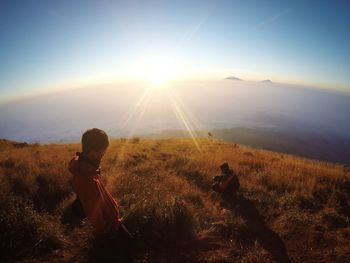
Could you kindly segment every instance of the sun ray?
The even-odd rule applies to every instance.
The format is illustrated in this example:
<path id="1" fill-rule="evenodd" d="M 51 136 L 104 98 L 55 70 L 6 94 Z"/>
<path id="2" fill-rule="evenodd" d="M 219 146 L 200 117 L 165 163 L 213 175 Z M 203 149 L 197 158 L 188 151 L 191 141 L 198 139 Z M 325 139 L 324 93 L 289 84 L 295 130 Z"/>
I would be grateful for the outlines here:
<path id="1" fill-rule="evenodd" d="M 194 131 L 201 131 L 205 130 L 204 126 L 201 123 L 195 116 L 191 111 L 181 99 L 181 97 L 177 96 L 170 88 L 168 92 L 170 94 L 177 103 L 178 104 L 180 109 L 182 109 L 182 112 L 184 112 L 187 118 L 189 123 L 191 123 Z"/>
<path id="2" fill-rule="evenodd" d="M 199 143 L 197 140 L 197 136 L 190 122 L 186 117 L 186 115 L 170 92 L 168 93 L 169 97 L 172 108 L 177 118 L 180 122 L 186 129 L 195 145 L 198 151 L 201 152 L 201 148 Z"/>
<path id="3" fill-rule="evenodd" d="M 127 138 L 129 139 L 133 137 L 132 136 L 136 135 L 135 134 L 135 132 L 138 127 L 139 123 L 141 120 L 148 107 L 149 103 L 150 100 L 153 94 L 153 90 L 151 89 L 150 88 L 148 93 L 147 91 L 147 95 L 144 97 L 142 102 L 138 108 L 140 109 L 140 110 L 137 116 L 135 116 L 135 119 L 133 127 L 132 127 L 130 132 Z"/>
<path id="4" fill-rule="evenodd" d="M 133 136 L 138 124 L 147 108 L 151 94 L 152 89 L 151 88 L 147 88 L 135 105 L 127 114 L 127 115 L 125 119 L 122 123 L 122 127 L 126 128 L 127 124 L 135 117 L 135 121 L 135 122 L 128 135 L 125 142 L 121 145 L 119 153 L 118 152 L 117 162 L 119 162 L 123 160 L 125 156 L 125 152 L 127 147 L 129 146 L 131 137 Z M 139 112 L 136 118 L 136 115 L 139 110 Z"/>
<path id="5" fill-rule="evenodd" d="M 135 105 L 130 111 L 126 113 L 126 116 L 122 122 L 121 127 L 121 128 L 125 128 L 126 126 L 138 110 L 140 108 L 144 101 L 146 97 L 150 95 L 151 89 L 152 88 L 148 87 L 139 99 Z"/>
<path id="6" fill-rule="evenodd" d="M 170 87 L 162 91 L 155 89 L 151 86 L 149 86 L 142 95 L 137 102 L 126 115 L 126 117 L 122 123 L 122 127 L 127 128 L 125 127 L 131 128 L 126 138 L 126 141 L 121 145 L 117 160 L 118 162 L 123 160 L 125 157 L 125 153 L 128 146 L 131 142 L 130 140 L 135 134 L 144 115 L 148 108 L 150 101 L 154 96 L 160 92 L 165 92 L 166 96 L 164 98 L 169 99 L 169 104 L 173 112 L 179 123 L 183 126 L 185 130 L 189 135 L 198 151 L 202 152 L 201 146 L 198 137 L 196 130 L 198 130 L 198 123 L 190 112 L 186 107 L 186 106 L 172 90 Z M 131 127 L 127 127 L 131 124 Z"/>

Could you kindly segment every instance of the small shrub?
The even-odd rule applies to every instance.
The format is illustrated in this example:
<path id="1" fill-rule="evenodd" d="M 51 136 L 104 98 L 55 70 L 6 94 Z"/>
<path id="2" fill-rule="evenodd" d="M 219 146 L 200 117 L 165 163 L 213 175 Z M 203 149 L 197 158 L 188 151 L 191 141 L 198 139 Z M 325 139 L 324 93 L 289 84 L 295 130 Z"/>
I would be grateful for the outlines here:
<path id="1" fill-rule="evenodd" d="M 184 196 L 184 198 L 185 200 L 199 208 L 202 208 L 204 205 L 202 200 L 199 195 L 195 195 L 195 194 L 190 193 Z"/>
<path id="2" fill-rule="evenodd" d="M 37 191 L 37 187 L 34 182 L 34 178 L 29 176 L 24 176 L 14 175 L 10 178 L 9 179 L 11 187 L 11 190 L 14 194 L 24 198 L 29 198 Z"/>
<path id="3" fill-rule="evenodd" d="M 0 231 L 1 235 L 0 250 L 0 258 L 2 262 L 17 260 L 29 254 L 40 254 L 48 252 L 61 246 L 64 241 L 63 234 L 59 225 L 48 216 L 39 214 L 33 210 L 32 205 L 22 199 L 11 194 L 0 194 L 0 204 L 1 208 L 0 215 Z"/>
<path id="4" fill-rule="evenodd" d="M 136 137 L 135 137 L 133 138 L 132 139 L 132 143 L 136 144 L 140 142 L 140 138 Z"/>
<path id="5" fill-rule="evenodd" d="M 211 186 L 211 185 L 203 175 L 200 171 L 192 170 L 188 170 L 190 171 L 184 171 L 183 176 L 188 180 L 191 182 L 192 182 L 200 188 L 204 190 L 209 190 Z"/>
<path id="6" fill-rule="evenodd" d="M 342 215 L 340 215 L 334 211 L 324 211 L 323 215 L 322 213 L 322 218 L 325 223 L 332 229 L 343 228 L 350 226 L 350 222 L 348 218 Z"/>
<path id="7" fill-rule="evenodd" d="M 250 166 L 250 169 L 253 171 L 258 172 L 256 173 L 263 172 L 265 169 L 265 164 L 262 162 L 252 162 Z"/>
<path id="8" fill-rule="evenodd" d="M 166 204 L 163 206 L 148 207 L 146 210 L 140 206 L 130 213 L 127 218 L 126 224 L 133 232 L 137 232 L 145 245 L 153 247 L 159 247 L 161 243 L 163 245 L 182 245 L 183 243 L 190 242 L 194 237 L 194 221 L 191 213 L 188 209 L 185 202 L 176 199 L 171 203 Z"/>
<path id="9" fill-rule="evenodd" d="M 274 262 L 268 252 L 256 241 L 255 241 L 254 245 L 246 249 L 246 250 L 243 257 L 240 262 L 243 263 L 255 263 L 266 262 L 264 263 Z"/>
<path id="10" fill-rule="evenodd" d="M 50 213 L 52 213 L 57 206 L 62 200 L 68 196 L 71 190 L 67 182 L 64 181 L 62 177 L 47 174 L 43 174 L 36 177 L 36 182 L 38 189 L 33 198 L 34 205 L 36 209 L 40 211 L 44 210 Z"/>
<path id="11" fill-rule="evenodd" d="M 33 166 L 29 161 L 17 159 L 10 157 L 0 163 L 0 165 L 2 168 L 4 176 L 4 180 L 6 180 L 11 192 L 21 197 L 30 199 L 33 194 L 37 191 L 37 187 L 35 183 L 35 177 L 33 174 L 34 170 Z"/>

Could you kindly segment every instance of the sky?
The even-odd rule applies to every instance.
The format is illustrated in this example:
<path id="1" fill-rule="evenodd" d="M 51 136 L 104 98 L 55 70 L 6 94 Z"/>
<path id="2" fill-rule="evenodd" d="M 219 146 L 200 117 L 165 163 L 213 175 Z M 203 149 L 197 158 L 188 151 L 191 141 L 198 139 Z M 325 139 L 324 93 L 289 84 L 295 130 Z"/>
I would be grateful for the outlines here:
<path id="1" fill-rule="evenodd" d="M 222 1 L 218 0 L 208 1 L 134 1 L 44 1 L 36 0 L 18 1 L 0 1 L 0 102 L 19 97 L 42 92 L 48 92 L 73 87 L 124 80 L 142 78 L 161 81 L 171 76 L 199 78 L 204 77 L 222 78 L 231 75 L 249 80 L 271 79 L 275 82 L 291 83 L 301 85 L 307 85 L 350 92 L 350 1 L 344 1 Z"/>

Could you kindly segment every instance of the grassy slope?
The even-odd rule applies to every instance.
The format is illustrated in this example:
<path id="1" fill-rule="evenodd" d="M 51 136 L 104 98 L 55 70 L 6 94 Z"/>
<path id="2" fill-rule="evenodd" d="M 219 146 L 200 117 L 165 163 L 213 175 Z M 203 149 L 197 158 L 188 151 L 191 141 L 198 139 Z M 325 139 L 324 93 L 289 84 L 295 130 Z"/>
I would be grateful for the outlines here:
<path id="1" fill-rule="evenodd" d="M 312 161 L 282 154 L 259 150 L 214 140 L 199 140 L 200 152 L 189 139 L 170 139 L 166 140 L 113 140 L 103 162 L 103 179 L 113 194 L 123 207 L 126 220 L 131 229 L 140 233 L 139 240 L 143 256 L 150 261 L 196 261 L 273 262 L 273 258 L 283 260 L 287 254 L 292 262 L 350 262 L 350 256 L 350 182 L 350 173 L 342 166 Z M 45 261 L 84 261 L 90 244 L 91 227 L 87 222 L 70 232 L 60 221 L 73 197 L 69 183 L 71 176 L 66 169 L 67 163 L 80 145 L 62 145 L 30 146 L 19 148 L 7 146 L 0 148 L 0 203 L 3 208 L 0 217 L 1 257 L 8 260 L 19 259 L 26 262 Z M 241 184 L 240 199 L 231 207 L 223 202 L 218 194 L 210 192 L 211 178 L 219 173 L 219 165 L 226 160 L 239 175 Z"/>

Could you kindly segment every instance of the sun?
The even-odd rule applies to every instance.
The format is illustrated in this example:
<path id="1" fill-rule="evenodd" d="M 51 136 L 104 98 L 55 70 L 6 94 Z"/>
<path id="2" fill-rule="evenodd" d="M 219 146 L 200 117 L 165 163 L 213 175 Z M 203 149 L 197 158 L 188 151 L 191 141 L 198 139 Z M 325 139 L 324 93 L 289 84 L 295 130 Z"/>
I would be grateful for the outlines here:
<path id="1" fill-rule="evenodd" d="M 181 67 L 178 59 L 168 56 L 152 56 L 139 60 L 135 67 L 134 71 L 138 77 L 144 80 L 149 81 L 154 84 L 157 85 L 163 84 L 170 81 L 175 79 L 180 73 Z"/>

